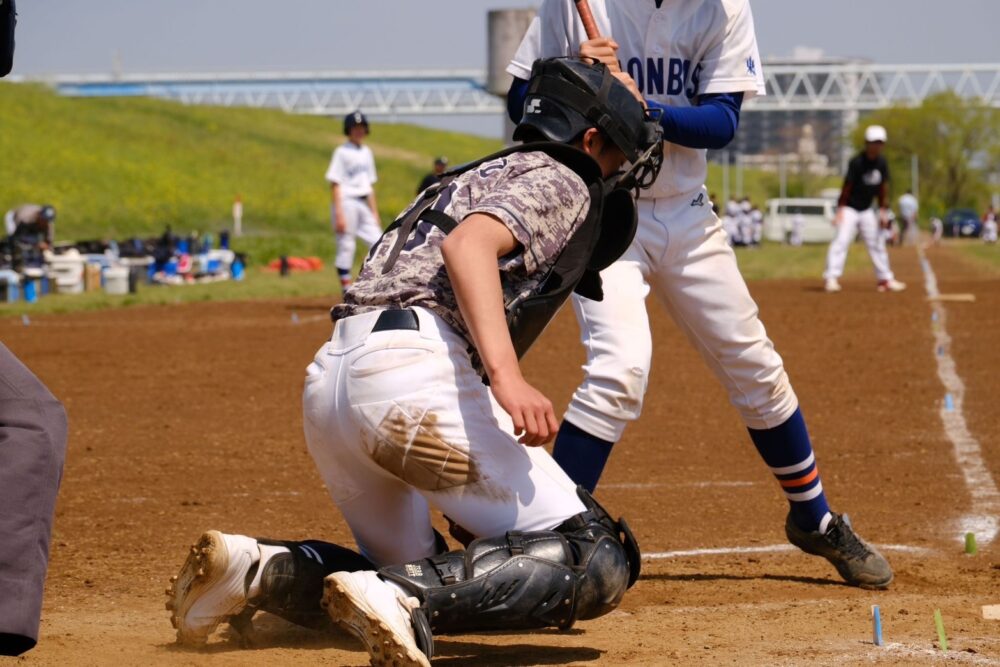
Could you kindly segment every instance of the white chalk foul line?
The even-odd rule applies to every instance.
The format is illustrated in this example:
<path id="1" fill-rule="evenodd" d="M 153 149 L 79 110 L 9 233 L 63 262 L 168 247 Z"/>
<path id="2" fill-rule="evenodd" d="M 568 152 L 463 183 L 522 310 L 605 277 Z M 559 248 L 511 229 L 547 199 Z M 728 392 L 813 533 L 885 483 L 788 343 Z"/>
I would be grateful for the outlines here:
<path id="1" fill-rule="evenodd" d="M 643 559 L 655 560 L 705 556 L 789 552 L 798 551 L 798 548 L 790 544 L 773 544 L 775 545 L 745 546 L 695 549 L 645 553 L 643 555 Z M 894 551 L 918 554 L 929 554 L 932 550 L 922 547 L 898 544 L 882 544 L 876 545 L 879 550 Z"/>
<path id="2" fill-rule="evenodd" d="M 922 248 L 917 247 L 925 280 L 925 288 L 932 307 L 932 331 L 935 342 L 934 352 L 938 375 L 946 391 L 945 399 L 940 410 L 940 414 L 946 434 L 953 445 L 954 456 L 963 476 L 972 501 L 971 513 L 960 519 L 959 538 L 968 532 L 975 533 L 978 541 L 982 543 L 990 543 L 1000 531 L 1000 492 L 989 470 L 984 463 L 980 444 L 971 434 L 967 426 L 963 411 L 965 386 L 957 371 L 955 362 L 950 353 L 951 338 L 946 329 L 946 309 L 941 301 L 935 274 Z"/>
<path id="3" fill-rule="evenodd" d="M 676 488 L 685 487 L 703 488 L 718 487 L 749 487 L 758 484 L 757 482 L 747 481 L 705 481 L 701 482 L 691 482 L 674 484 L 657 482 L 643 483 L 609 483 L 600 485 L 600 489 L 646 489 L 672 487 Z"/>

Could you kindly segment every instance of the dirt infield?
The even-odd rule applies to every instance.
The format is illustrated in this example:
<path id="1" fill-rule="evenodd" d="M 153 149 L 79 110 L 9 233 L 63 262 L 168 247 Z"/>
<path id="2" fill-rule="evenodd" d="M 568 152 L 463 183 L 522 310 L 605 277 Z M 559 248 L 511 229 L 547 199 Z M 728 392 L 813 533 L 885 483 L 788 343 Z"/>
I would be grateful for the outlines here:
<path id="1" fill-rule="evenodd" d="M 612 511 L 628 517 L 646 555 L 643 576 L 617 612 L 571 630 L 439 639 L 437 664 L 509 665 L 603 662 L 610 664 L 912 664 L 944 659 L 963 664 L 1000 664 L 1000 621 L 983 621 L 979 606 L 1000 603 L 1000 544 L 982 545 L 977 557 L 963 555 L 957 523 L 970 506 L 970 494 L 940 420 L 944 390 L 936 372 L 929 303 L 925 301 L 918 255 L 909 249 L 893 254 L 894 266 L 911 288 L 902 294 L 876 294 L 870 281 L 845 281 L 845 292 L 826 296 L 816 282 L 768 281 L 752 285 L 768 330 L 783 355 L 812 431 L 825 487 L 835 509 L 849 512 L 861 534 L 884 546 L 898 576 L 890 591 L 872 592 L 845 587 L 827 563 L 787 549 L 782 529 L 786 505 L 716 381 L 658 306 L 651 306 L 656 354 L 646 411 L 619 445 L 597 494 Z M 200 653 L 175 647 L 162 591 L 183 560 L 187 546 L 206 528 L 293 539 L 312 537 L 351 544 L 304 448 L 299 397 L 304 369 L 329 331 L 323 301 L 156 307 L 36 318 L 26 327 L 18 320 L 0 319 L 0 338 L 64 400 L 70 417 L 70 447 L 57 516 L 40 646 L 19 661 L 0 659 L 0 665 L 112 664 L 245 665 L 305 662 L 335 665 L 367 665 L 367 657 L 348 639 L 293 628 L 274 618 L 261 618 L 253 649 L 241 649 L 220 634 Z M 953 354 L 967 389 L 964 414 L 994 479 L 1000 478 L 1000 430 L 994 389 L 1000 364 L 1000 279 L 975 272 L 941 249 L 928 253 L 943 292 L 975 293 L 977 302 L 946 304 Z M 579 379 L 582 357 L 572 316 L 563 313 L 525 363 L 527 375 L 562 406 Z M 872 646 L 869 608 L 880 604 L 888 647 Z M 945 655 L 936 650 L 933 611 L 941 609 L 952 649 Z"/>

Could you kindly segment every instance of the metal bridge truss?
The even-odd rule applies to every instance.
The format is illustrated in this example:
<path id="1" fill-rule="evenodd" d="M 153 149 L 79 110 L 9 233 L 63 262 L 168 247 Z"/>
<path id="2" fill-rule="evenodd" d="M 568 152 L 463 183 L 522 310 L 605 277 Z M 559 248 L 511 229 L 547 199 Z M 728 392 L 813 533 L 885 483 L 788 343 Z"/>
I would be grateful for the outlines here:
<path id="1" fill-rule="evenodd" d="M 808 65 L 768 65 L 764 66 L 768 95 L 752 99 L 747 106 L 755 110 L 823 110 L 862 111 L 883 108 L 896 104 L 918 105 L 926 98 L 935 94 L 950 91 L 964 98 L 978 98 L 995 107 L 1000 107 L 1000 64 L 966 65 L 880 65 L 868 64 Z"/>
<path id="2" fill-rule="evenodd" d="M 360 108 L 370 115 L 414 115 L 499 114 L 504 108 L 502 101 L 485 90 L 483 72 L 471 70 L 423 71 L 247 74 L 190 74 L 128 75 L 120 78 L 59 76 L 53 81 L 61 94 L 82 97 L 141 96 L 169 99 L 186 104 L 278 108 L 290 113 L 325 115 L 341 115 Z"/>
<path id="3" fill-rule="evenodd" d="M 63 95 L 86 97 L 141 96 L 164 98 L 190 104 L 279 108 L 290 113 L 340 115 L 359 108 L 374 116 L 407 115 L 498 114 L 504 110 L 503 101 L 487 92 L 484 73 L 477 70 L 228 74 L 173 74 L 109 76 L 60 76 L 49 79 Z M 966 65 L 782 64 L 764 64 L 768 95 L 750 100 L 747 110 L 804 110 L 863 111 L 899 104 L 913 105 L 938 92 L 951 91 L 962 97 L 975 97 L 1000 108 L 1000 64 Z"/>

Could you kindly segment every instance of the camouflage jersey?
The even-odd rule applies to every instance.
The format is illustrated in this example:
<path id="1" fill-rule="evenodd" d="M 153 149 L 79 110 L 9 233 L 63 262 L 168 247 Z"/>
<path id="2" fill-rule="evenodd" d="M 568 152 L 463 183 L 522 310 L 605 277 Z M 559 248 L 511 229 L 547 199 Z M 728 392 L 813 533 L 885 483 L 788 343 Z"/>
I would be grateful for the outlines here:
<path id="1" fill-rule="evenodd" d="M 589 209 L 589 192 L 582 179 L 570 169 L 544 153 L 534 151 L 517 153 L 488 162 L 457 177 L 439 196 L 433 207 L 459 222 L 472 214 L 481 213 L 497 219 L 512 233 L 520 247 L 512 253 L 498 260 L 505 305 L 535 289 L 572 235 L 583 222 Z M 473 341 L 461 313 L 445 267 L 440 248 L 447 235 L 429 222 L 419 221 L 390 272 L 383 276 L 382 271 L 399 232 L 395 230 L 384 236 L 364 264 L 358 278 L 346 292 L 342 303 L 332 309 L 332 319 L 336 320 L 379 308 L 402 308 L 418 306 L 432 310 L 462 335 L 474 350 Z"/>

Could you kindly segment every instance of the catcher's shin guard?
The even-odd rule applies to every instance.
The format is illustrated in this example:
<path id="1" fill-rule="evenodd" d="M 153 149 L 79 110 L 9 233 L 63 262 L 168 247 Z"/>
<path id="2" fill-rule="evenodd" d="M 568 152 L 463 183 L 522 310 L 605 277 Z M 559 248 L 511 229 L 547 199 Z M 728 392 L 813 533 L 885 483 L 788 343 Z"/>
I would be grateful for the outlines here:
<path id="1" fill-rule="evenodd" d="M 578 619 L 594 618 L 610 612 L 618 605 L 625 591 L 639 577 L 639 548 L 624 521 L 614 521 L 582 488 L 578 492 L 588 509 L 550 531 L 510 532 L 500 537 L 476 539 L 465 549 L 402 565 L 383 568 L 378 572 L 383 578 L 397 584 L 421 601 L 421 607 L 414 612 L 416 627 L 421 615 L 429 622 L 431 631 L 442 634 L 491 630 L 526 629 L 553 626 L 566 630 Z"/>
<path id="2" fill-rule="evenodd" d="M 373 565 L 367 559 L 353 551 L 333 544 L 315 541 L 300 542 L 258 539 L 259 544 L 287 547 L 288 551 L 274 555 L 264 564 L 260 580 L 261 594 L 250 601 L 249 615 L 258 610 L 270 612 L 295 624 L 315 629 L 322 629 L 328 626 L 330 621 L 326 612 L 320 605 L 325 577 L 335 571 L 354 571 L 372 569 Z M 247 576 L 252 579 L 256 573 L 254 568 Z"/>

